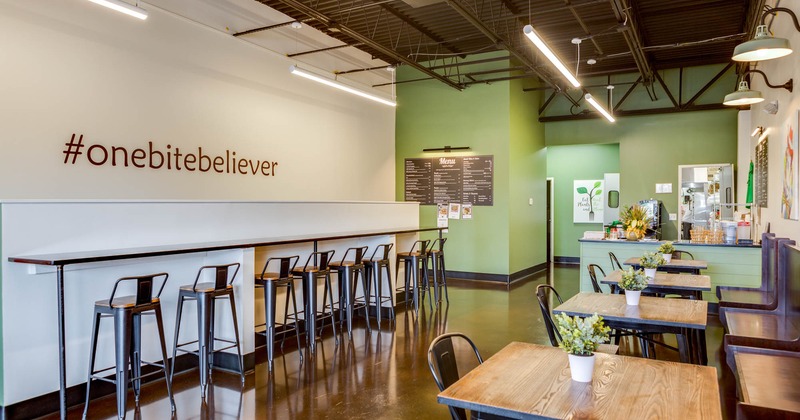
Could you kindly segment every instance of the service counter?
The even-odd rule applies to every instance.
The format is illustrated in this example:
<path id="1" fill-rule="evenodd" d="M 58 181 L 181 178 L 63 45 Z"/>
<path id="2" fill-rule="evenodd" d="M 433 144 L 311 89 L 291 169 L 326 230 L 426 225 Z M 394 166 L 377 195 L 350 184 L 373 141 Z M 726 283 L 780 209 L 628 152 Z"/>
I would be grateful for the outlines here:
<path id="1" fill-rule="evenodd" d="M 761 245 L 696 244 L 684 241 L 674 241 L 675 249 L 689 251 L 697 260 L 704 260 L 708 262 L 708 269 L 702 270 L 702 274 L 710 276 L 711 280 L 711 291 L 703 293 L 703 299 L 712 303 L 717 303 L 715 292 L 718 285 L 724 285 L 748 287 L 759 287 L 761 283 Z M 579 239 L 580 245 L 580 291 L 589 292 L 593 290 L 587 267 L 590 264 L 599 264 L 608 275 L 612 270 L 609 252 L 613 252 L 621 263 L 631 257 L 639 257 L 646 252 L 655 252 L 663 241 L 590 240 L 586 239 Z"/>

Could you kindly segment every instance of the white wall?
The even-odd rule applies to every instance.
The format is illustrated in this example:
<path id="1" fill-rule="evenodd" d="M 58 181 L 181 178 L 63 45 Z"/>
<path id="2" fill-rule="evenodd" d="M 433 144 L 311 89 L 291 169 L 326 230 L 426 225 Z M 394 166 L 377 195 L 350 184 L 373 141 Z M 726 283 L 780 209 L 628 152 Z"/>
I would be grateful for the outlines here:
<path id="1" fill-rule="evenodd" d="M 783 219 L 781 215 L 781 193 L 783 185 L 783 161 L 788 124 L 791 122 L 795 130 L 800 130 L 800 122 L 798 116 L 800 109 L 800 95 L 797 94 L 800 81 L 800 52 L 796 51 L 800 43 L 800 34 L 794 27 L 791 17 L 785 14 L 778 14 L 771 28 L 775 36 L 789 39 L 795 50 L 794 54 L 774 60 L 760 62 L 756 68 L 765 72 L 771 84 L 780 85 L 793 77 L 795 84 L 794 94 L 784 89 L 772 89 L 765 85 L 762 75 L 751 74 L 751 89 L 761 90 L 766 100 L 751 107 L 751 123 L 750 132 L 760 125 L 769 130 L 769 174 L 768 207 L 761 210 L 761 231 L 766 228 L 767 223 L 771 223 L 771 231 L 780 236 L 787 236 L 793 239 L 800 239 L 800 221 Z M 779 100 L 779 112 L 773 115 L 762 112 L 766 104 L 775 100 Z M 753 157 L 758 137 L 751 137 L 750 150 L 740 150 L 739 154 L 746 153 Z M 791 8 L 795 13 L 800 13 L 800 7 L 793 3 L 780 5 Z M 800 188 L 799 184 L 794 188 Z"/>
<path id="2" fill-rule="evenodd" d="M 392 200 L 394 195 L 394 109 L 290 75 L 288 58 L 151 6 L 149 19 L 140 21 L 85 1 L 45 0 L 30 1 L 0 0 L 0 48 L 4 62 L 0 69 L 0 146 L 0 198 L 113 198 L 323 200 Z M 226 149 L 238 152 L 236 156 L 280 162 L 274 177 L 141 169 L 131 167 L 93 166 L 82 155 L 75 165 L 65 165 L 62 151 L 73 133 L 83 134 L 85 143 L 122 146 L 132 150 L 152 142 L 164 153 L 167 143 L 185 152 L 202 147 L 205 153 L 224 155 Z"/>

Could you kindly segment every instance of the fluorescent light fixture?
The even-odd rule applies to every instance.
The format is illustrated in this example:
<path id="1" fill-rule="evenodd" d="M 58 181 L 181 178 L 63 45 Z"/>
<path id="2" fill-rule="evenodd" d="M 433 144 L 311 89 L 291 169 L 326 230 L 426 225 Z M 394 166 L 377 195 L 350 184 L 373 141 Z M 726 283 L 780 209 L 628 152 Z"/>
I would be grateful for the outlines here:
<path id="1" fill-rule="evenodd" d="M 533 43 L 548 59 L 567 79 L 574 87 L 580 87 L 581 85 L 574 75 L 568 70 L 557 56 L 553 52 L 536 33 L 531 25 L 526 25 L 523 29 L 524 33 Z"/>
<path id="2" fill-rule="evenodd" d="M 774 38 L 769 33 L 766 25 L 759 25 L 756 30 L 756 34 L 753 39 L 736 46 L 732 60 L 742 62 L 762 61 L 769 60 L 786 56 L 793 53 L 788 39 L 780 38 Z"/>
<path id="3" fill-rule="evenodd" d="M 342 83 L 307 71 L 300 68 L 295 65 L 290 66 L 291 73 L 329 86 L 353 94 L 393 107 L 397 105 L 395 101 L 391 101 L 380 97 L 357 89 L 346 85 Z"/>
<path id="4" fill-rule="evenodd" d="M 750 89 L 747 81 L 741 80 L 737 91 L 726 95 L 723 101 L 723 105 L 730 106 L 742 106 L 754 104 L 764 101 L 761 91 L 751 90 Z"/>
<path id="5" fill-rule="evenodd" d="M 139 19 L 143 20 L 147 19 L 148 15 L 147 11 L 139 7 L 132 5 L 121 0 L 88 0 L 94 3 L 117 11 Z"/>
<path id="6" fill-rule="evenodd" d="M 595 100 L 591 94 L 587 93 L 584 98 L 599 112 L 610 122 L 615 122 L 615 118 L 607 111 Z"/>

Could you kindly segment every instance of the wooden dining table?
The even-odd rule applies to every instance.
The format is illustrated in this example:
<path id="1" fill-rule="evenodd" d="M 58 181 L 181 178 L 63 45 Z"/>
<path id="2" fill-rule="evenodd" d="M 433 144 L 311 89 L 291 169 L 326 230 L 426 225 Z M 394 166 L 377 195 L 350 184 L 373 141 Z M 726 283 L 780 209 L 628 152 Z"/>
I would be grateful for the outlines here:
<path id="1" fill-rule="evenodd" d="M 584 383 L 572 381 L 566 352 L 558 348 L 519 342 L 512 342 L 439 394 L 437 399 L 439 403 L 511 419 L 561 419 L 565 418 L 620 419 L 660 418 L 667 419 L 721 419 L 721 406 L 716 369 L 709 367 L 615 355 L 595 353 L 596 361 L 592 383 Z"/>
<path id="2" fill-rule="evenodd" d="M 707 364 L 705 332 L 707 321 L 708 302 L 701 300 L 675 299 L 641 296 L 639 305 L 633 306 L 627 305 L 625 296 L 620 294 L 579 293 L 552 310 L 554 314 L 563 313 L 572 316 L 588 317 L 596 313 L 604 318 L 605 324 L 613 329 L 634 330 L 647 333 L 659 333 L 676 334 L 681 362 Z"/>
<path id="3" fill-rule="evenodd" d="M 673 259 L 671 261 L 658 267 L 658 271 L 666 271 L 684 273 L 695 274 L 699 275 L 701 270 L 708 268 L 708 262 L 703 260 Z M 625 260 L 623 264 L 634 267 L 636 269 L 641 268 L 640 257 L 632 257 Z"/>
<path id="4" fill-rule="evenodd" d="M 655 279 L 649 280 L 647 288 L 643 292 L 666 294 L 674 294 L 684 296 L 695 299 L 702 299 L 702 292 L 711 290 L 711 281 L 709 276 L 704 275 L 668 273 L 666 272 L 656 272 Z M 601 283 L 614 286 L 617 286 L 622 279 L 622 270 L 615 270 L 601 280 Z"/>

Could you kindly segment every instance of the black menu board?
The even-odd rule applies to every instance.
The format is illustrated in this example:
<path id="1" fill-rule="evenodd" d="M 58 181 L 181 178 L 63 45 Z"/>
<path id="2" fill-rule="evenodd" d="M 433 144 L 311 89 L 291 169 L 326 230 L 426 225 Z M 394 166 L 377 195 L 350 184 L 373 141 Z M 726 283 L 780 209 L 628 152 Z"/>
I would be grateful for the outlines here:
<path id="1" fill-rule="evenodd" d="M 756 145 L 756 157 L 754 179 L 754 203 L 762 208 L 766 208 L 768 203 L 767 196 L 768 198 L 768 139 L 765 139 Z"/>
<path id="2" fill-rule="evenodd" d="M 424 205 L 433 205 L 441 203 L 456 203 L 471 204 L 475 206 L 493 206 L 493 155 L 485 156 L 447 157 L 442 157 L 405 160 L 405 201 L 417 201 Z"/>
<path id="3" fill-rule="evenodd" d="M 429 203 L 433 201 L 433 191 L 431 171 L 431 159 L 405 159 L 405 201 L 417 201 L 423 203 Z"/>
<path id="4" fill-rule="evenodd" d="M 462 196 L 462 157 L 441 157 L 432 159 L 433 195 L 433 202 L 429 204 L 440 203 L 449 203 L 451 202 L 460 203 Z"/>
<path id="5" fill-rule="evenodd" d="M 463 190 L 462 203 L 472 204 L 478 206 L 493 206 L 493 156 L 471 156 L 463 158 Z"/>

